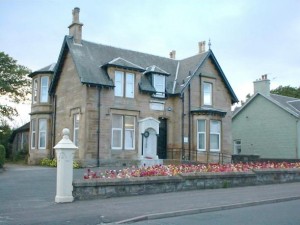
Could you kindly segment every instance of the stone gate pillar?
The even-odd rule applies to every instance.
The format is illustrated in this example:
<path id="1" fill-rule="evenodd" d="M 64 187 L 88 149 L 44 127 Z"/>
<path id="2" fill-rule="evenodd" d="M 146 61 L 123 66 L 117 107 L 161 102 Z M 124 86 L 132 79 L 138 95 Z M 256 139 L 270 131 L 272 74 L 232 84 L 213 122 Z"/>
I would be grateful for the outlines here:
<path id="1" fill-rule="evenodd" d="M 73 178 L 73 161 L 75 150 L 78 149 L 69 138 L 70 130 L 66 128 L 62 130 L 63 134 L 63 137 L 54 148 L 56 150 L 57 164 L 57 178 L 56 191 L 55 202 L 60 203 L 69 202 L 73 202 L 74 198 L 72 194 L 73 188 L 72 184 Z"/>

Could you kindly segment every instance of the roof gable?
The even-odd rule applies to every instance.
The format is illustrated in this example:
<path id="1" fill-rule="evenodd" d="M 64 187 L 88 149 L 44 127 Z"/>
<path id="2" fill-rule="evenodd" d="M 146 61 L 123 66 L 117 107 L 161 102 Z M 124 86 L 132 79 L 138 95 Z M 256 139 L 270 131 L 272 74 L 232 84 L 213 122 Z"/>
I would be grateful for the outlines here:
<path id="1" fill-rule="evenodd" d="M 294 110 L 293 108 L 288 106 L 290 104 L 289 101 L 284 101 L 292 98 L 284 96 L 279 95 L 275 95 L 271 94 L 270 96 L 266 96 L 260 93 L 257 93 L 251 97 L 246 103 L 233 113 L 233 119 L 242 112 L 245 108 L 250 107 L 249 105 L 259 96 L 263 97 L 264 98 L 277 106 L 281 109 L 298 118 L 300 117 L 300 110 L 298 113 L 297 111 L 299 110 Z M 298 103 L 299 102 L 295 103 L 298 104 Z M 299 100 L 300 102 L 300 99 L 298 99 Z M 299 104 L 300 106 L 300 103 Z"/>
<path id="2" fill-rule="evenodd" d="M 231 100 L 232 104 L 235 103 L 239 102 L 239 101 L 233 90 L 226 77 L 218 62 L 211 49 L 208 50 L 208 51 L 198 55 L 198 64 L 194 71 L 192 72 L 189 73 L 191 74 L 187 77 L 187 81 L 188 82 L 184 83 L 183 88 L 181 92 L 185 91 L 184 90 L 192 80 L 193 76 L 197 75 L 201 75 L 201 70 L 204 64 L 210 57 L 213 63 L 216 67 L 219 72 L 221 78 L 229 92 L 231 97 Z M 192 57 L 185 60 L 186 65 L 184 66 L 187 68 L 189 68 L 188 64 L 192 63 L 195 58 Z"/>

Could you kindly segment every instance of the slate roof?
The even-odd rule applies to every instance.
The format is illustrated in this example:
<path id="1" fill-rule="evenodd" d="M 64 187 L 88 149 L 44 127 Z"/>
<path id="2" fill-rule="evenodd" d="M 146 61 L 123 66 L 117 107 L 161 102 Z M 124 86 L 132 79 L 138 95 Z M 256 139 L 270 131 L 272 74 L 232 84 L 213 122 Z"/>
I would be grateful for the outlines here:
<path id="1" fill-rule="evenodd" d="M 250 102 L 251 102 L 259 95 L 263 96 L 263 97 L 277 105 L 279 107 L 298 118 L 300 118 L 300 99 L 296 98 L 289 97 L 275 94 L 270 94 L 270 96 L 266 96 L 260 93 L 257 93 L 251 97 L 244 105 L 237 110 L 234 110 L 233 114 L 233 118 L 240 113 L 243 109 L 247 107 Z"/>
<path id="2" fill-rule="evenodd" d="M 32 78 L 33 76 L 37 74 L 50 73 L 54 73 L 55 68 L 56 64 L 57 63 L 53 63 L 45 67 L 33 72 L 34 73 L 29 74 L 28 76 Z"/>
<path id="3" fill-rule="evenodd" d="M 81 82 L 85 84 L 108 87 L 114 87 L 113 81 L 107 73 L 107 67 L 112 66 L 137 70 L 143 72 L 143 75 L 139 86 L 142 91 L 147 91 L 155 93 L 155 90 L 151 83 L 151 81 L 147 75 L 149 72 L 166 75 L 166 91 L 168 95 L 177 94 L 181 94 L 189 82 L 190 80 L 185 78 L 188 76 L 199 75 L 201 67 L 206 58 L 211 57 L 215 62 L 216 66 L 220 69 L 219 65 L 214 56 L 211 50 L 188 58 L 183 60 L 177 60 L 129 50 L 94 43 L 82 40 L 82 45 L 74 44 L 72 36 L 66 36 L 63 44 L 54 75 L 53 81 L 50 87 L 50 93 L 54 91 L 55 87 L 60 75 L 63 64 L 64 58 L 69 51 L 74 62 Z M 221 70 L 221 75 L 231 95 L 232 103 L 239 102 L 237 98 L 226 78 L 224 74 Z"/>

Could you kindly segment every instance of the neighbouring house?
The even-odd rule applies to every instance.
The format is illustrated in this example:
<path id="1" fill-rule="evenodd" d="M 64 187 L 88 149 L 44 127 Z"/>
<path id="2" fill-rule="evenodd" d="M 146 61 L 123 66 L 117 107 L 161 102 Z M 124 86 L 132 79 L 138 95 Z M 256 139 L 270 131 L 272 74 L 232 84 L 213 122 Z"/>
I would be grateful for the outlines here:
<path id="1" fill-rule="evenodd" d="M 14 130 L 13 131 L 11 135 L 9 140 L 10 144 L 10 155 L 14 156 L 12 157 L 19 155 L 17 154 L 21 154 L 25 155 L 28 154 L 29 138 L 30 123 L 29 122 Z"/>
<path id="2" fill-rule="evenodd" d="M 70 139 L 79 147 L 74 157 L 84 165 L 125 164 L 129 165 L 144 159 L 163 159 L 190 160 L 204 162 L 230 161 L 232 145 L 231 130 L 231 104 L 238 102 L 237 98 L 211 49 L 205 51 L 205 42 L 200 42 L 198 54 L 178 61 L 175 56 L 176 52 L 172 51 L 169 58 L 93 43 L 82 39 L 82 24 L 79 20 L 79 8 L 73 8 L 73 21 L 69 28 L 69 35 L 65 36 L 57 63 L 46 67 L 30 74 L 32 81 L 32 104 L 30 134 L 30 163 L 37 163 L 42 157 L 55 157 L 53 147 L 62 137 L 62 128 L 70 128 Z"/>
<path id="3" fill-rule="evenodd" d="M 267 77 L 267 75 L 263 75 L 259 80 L 254 81 L 254 95 L 250 97 L 242 107 L 236 110 L 233 115 L 232 126 L 233 143 L 234 149 L 233 151 L 235 155 L 252 155 L 265 159 L 300 159 L 300 99 L 283 96 L 274 94 L 270 94 L 270 81 Z"/>

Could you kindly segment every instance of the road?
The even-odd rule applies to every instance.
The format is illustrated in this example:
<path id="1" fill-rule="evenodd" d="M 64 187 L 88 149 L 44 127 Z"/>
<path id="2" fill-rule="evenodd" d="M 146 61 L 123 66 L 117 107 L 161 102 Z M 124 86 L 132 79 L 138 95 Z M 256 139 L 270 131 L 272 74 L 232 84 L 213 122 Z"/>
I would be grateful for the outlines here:
<path id="1" fill-rule="evenodd" d="M 290 201 L 278 203 L 268 204 L 249 207 L 238 208 L 229 210 L 225 210 L 184 216 L 152 220 L 133 223 L 131 224 L 138 225 L 181 225 L 185 224 L 190 225 L 233 225 L 264 225 L 268 224 L 277 225 L 300 225 L 300 215 L 299 211 L 300 207 L 300 200 L 293 200 L 295 201 Z"/>
<path id="2" fill-rule="evenodd" d="M 175 215 L 186 215 L 197 212 L 210 210 L 211 211 L 230 208 L 239 208 L 251 204 L 258 205 L 280 201 L 288 201 L 294 199 L 300 199 L 300 182 L 274 185 L 257 186 L 237 188 L 205 190 L 171 193 L 102 199 L 97 199 L 86 201 L 76 201 L 72 203 L 58 204 L 54 202 L 56 191 L 56 168 L 52 168 L 8 165 L 6 171 L 0 173 L 0 225 L 76 225 L 96 225 L 106 223 L 111 223 L 123 221 L 131 222 L 139 218 L 150 218 L 149 215 L 158 218 L 171 217 Z M 79 178 L 83 176 L 84 170 L 74 170 L 74 177 Z M 208 215 L 207 220 L 210 214 L 203 214 L 200 216 Z M 216 215 L 224 212 L 218 211 Z M 299 210 L 299 204 L 298 207 L 293 207 Z"/>

